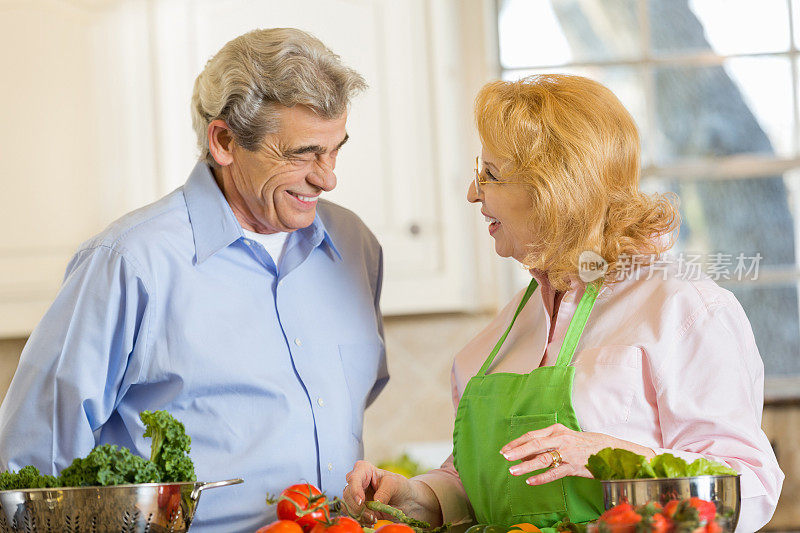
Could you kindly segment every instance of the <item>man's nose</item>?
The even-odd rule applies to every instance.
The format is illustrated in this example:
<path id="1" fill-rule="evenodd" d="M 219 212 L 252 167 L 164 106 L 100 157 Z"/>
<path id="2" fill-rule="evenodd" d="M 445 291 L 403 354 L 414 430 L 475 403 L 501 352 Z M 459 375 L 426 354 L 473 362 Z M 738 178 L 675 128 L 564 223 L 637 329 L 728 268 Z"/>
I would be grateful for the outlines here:
<path id="1" fill-rule="evenodd" d="M 309 183 L 327 192 L 333 190 L 336 185 L 336 177 L 334 173 L 336 158 L 324 155 L 319 157 L 315 160 L 314 167 L 309 174 L 308 179 Z"/>

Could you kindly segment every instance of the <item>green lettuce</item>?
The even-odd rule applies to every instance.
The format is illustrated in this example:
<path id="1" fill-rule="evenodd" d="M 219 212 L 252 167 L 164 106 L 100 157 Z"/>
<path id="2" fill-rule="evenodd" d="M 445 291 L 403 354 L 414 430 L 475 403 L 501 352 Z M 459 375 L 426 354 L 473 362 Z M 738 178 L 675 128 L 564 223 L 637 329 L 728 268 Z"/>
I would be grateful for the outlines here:
<path id="1" fill-rule="evenodd" d="M 606 448 L 588 458 L 587 468 L 596 479 L 633 479 L 639 477 L 652 477 L 640 475 L 643 471 L 647 471 L 647 460 L 642 456 L 630 451 L 621 449 Z"/>
<path id="2" fill-rule="evenodd" d="M 688 465 L 686 461 L 669 453 L 657 455 L 650 460 L 652 466 L 655 473 L 655 477 L 662 478 L 666 478 L 687 477 L 687 471 Z"/>
<path id="3" fill-rule="evenodd" d="M 607 480 L 690 477 L 705 475 L 737 475 L 736 471 L 720 463 L 703 458 L 698 459 L 690 463 L 669 453 L 660 454 L 647 461 L 645 457 L 624 449 L 606 448 L 589 457 L 586 467 L 595 479 Z"/>
<path id="4" fill-rule="evenodd" d="M 699 458 L 688 465 L 687 470 L 687 477 L 706 475 L 736 475 L 738 472 L 720 463 L 703 458 Z"/>

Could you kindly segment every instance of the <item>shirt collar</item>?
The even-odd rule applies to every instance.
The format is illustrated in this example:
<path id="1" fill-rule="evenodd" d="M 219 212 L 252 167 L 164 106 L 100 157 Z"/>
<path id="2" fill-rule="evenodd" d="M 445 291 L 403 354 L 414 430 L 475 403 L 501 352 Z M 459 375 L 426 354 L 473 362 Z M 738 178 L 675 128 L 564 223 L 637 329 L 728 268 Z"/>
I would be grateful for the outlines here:
<path id="1" fill-rule="evenodd" d="M 243 230 L 218 185 L 208 164 L 203 161 L 198 161 L 183 188 L 195 245 L 196 260 L 199 265 L 217 252 L 243 237 Z M 311 225 L 296 232 L 301 239 L 307 242 L 310 248 L 316 248 L 324 243 L 328 249 L 331 257 L 341 260 L 342 256 L 336 247 L 318 212 L 314 221 Z"/>
<path id="2" fill-rule="evenodd" d="M 342 256 L 335 244 L 323 221 L 317 212 L 314 221 L 310 227 L 314 227 L 314 245 L 317 246 L 324 244 L 328 250 L 332 259 L 342 260 Z M 319 238 L 319 242 L 315 241 Z"/>
<path id="3" fill-rule="evenodd" d="M 298 247 L 303 257 L 307 256 L 313 249 L 324 245 L 328 253 L 329 257 L 333 260 L 342 260 L 342 256 L 336 247 L 322 219 L 319 214 L 319 206 L 314 220 L 308 227 L 299 229 L 295 231 L 296 237 L 290 236 L 290 240 L 287 247 Z"/>
<path id="4" fill-rule="evenodd" d="M 552 299 L 555 292 L 549 282 L 546 272 L 536 269 L 531 269 L 529 272 L 537 281 L 540 287 L 542 287 L 541 292 L 543 300 L 548 296 Z M 578 275 L 572 275 L 569 277 L 570 287 L 567 293 L 573 293 L 574 297 L 581 296 L 587 284 L 582 281 Z M 614 284 L 610 282 L 604 282 L 598 293 L 597 299 L 606 299 L 610 297 L 614 288 Z M 545 307 L 549 309 L 547 300 L 544 301 Z"/>

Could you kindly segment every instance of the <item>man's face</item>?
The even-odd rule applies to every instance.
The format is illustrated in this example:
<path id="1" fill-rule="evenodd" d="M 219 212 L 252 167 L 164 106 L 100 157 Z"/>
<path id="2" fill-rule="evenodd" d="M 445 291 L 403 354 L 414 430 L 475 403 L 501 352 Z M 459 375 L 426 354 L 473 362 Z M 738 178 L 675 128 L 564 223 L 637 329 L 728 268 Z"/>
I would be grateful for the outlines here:
<path id="1" fill-rule="evenodd" d="M 261 233 L 289 232 L 309 226 L 314 221 L 317 200 L 322 191 L 330 191 L 336 186 L 336 178 L 333 172 L 339 150 L 346 141 L 346 112 L 342 117 L 332 120 L 323 119 L 306 107 L 297 105 L 291 108 L 279 108 L 280 132 L 266 135 L 261 147 L 255 152 L 248 151 L 232 141 L 230 146 L 233 162 L 221 169 L 222 187 L 225 195 L 240 223 L 246 229 Z"/>

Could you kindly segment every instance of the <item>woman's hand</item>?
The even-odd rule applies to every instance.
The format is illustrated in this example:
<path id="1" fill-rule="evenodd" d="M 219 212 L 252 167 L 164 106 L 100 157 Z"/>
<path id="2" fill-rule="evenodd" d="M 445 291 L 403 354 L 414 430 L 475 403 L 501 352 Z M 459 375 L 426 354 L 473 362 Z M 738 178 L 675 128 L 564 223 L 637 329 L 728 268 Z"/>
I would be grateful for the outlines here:
<path id="1" fill-rule="evenodd" d="M 351 472 L 346 475 L 347 484 L 343 492 L 343 498 L 350 512 L 357 515 L 363 511 L 362 521 L 372 523 L 379 518 L 389 518 L 381 513 L 365 510 L 365 501 L 372 500 L 391 505 L 401 510 L 407 515 L 428 522 L 433 526 L 439 526 L 442 522 L 442 515 L 438 499 L 427 484 L 378 468 L 366 461 L 358 461 Z"/>
<path id="2" fill-rule="evenodd" d="M 655 456 L 655 452 L 649 448 L 600 433 L 582 432 L 574 431 L 560 424 L 555 424 L 546 428 L 531 431 L 505 445 L 499 452 L 509 461 L 523 460 L 522 462 L 508 468 L 512 475 L 520 476 L 543 468 L 552 467 L 547 470 L 526 480 L 529 485 L 541 485 L 568 476 L 593 477 L 586 467 L 589 456 L 607 447 L 627 449 L 649 459 Z M 561 457 L 561 464 L 553 466 L 557 456 Z"/>

